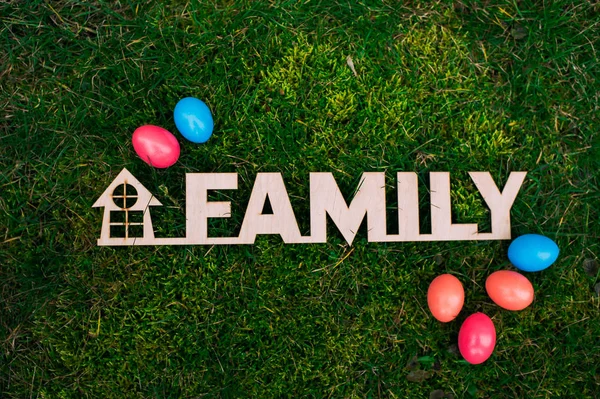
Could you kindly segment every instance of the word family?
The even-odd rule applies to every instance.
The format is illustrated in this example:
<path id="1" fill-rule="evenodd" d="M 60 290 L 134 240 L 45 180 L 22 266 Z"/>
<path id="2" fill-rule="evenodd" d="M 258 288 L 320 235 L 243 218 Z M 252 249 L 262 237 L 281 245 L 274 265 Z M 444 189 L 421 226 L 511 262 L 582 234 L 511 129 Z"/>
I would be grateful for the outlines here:
<path id="1" fill-rule="evenodd" d="M 325 243 L 327 238 L 327 215 L 348 243 L 352 243 L 360 226 L 365 218 L 367 223 L 367 240 L 372 242 L 445 241 L 478 240 L 502 240 L 511 238 L 510 210 L 526 176 L 526 172 L 512 172 L 501 191 L 488 172 L 469 172 L 470 177 L 490 210 L 491 218 L 491 232 L 479 233 L 477 224 L 458 224 L 452 222 L 450 180 L 450 172 L 430 172 L 429 178 L 431 234 L 420 233 L 418 178 L 415 172 L 400 172 L 396 174 L 398 212 L 398 234 L 387 234 L 385 172 L 363 172 L 354 196 L 349 204 L 344 198 L 332 174 L 325 172 L 309 173 L 310 235 L 301 234 L 281 173 L 258 173 L 252 189 L 238 237 L 213 237 L 209 235 L 208 220 L 212 218 L 226 218 L 231 216 L 231 202 L 209 201 L 209 190 L 236 190 L 238 186 L 238 173 L 186 173 L 186 237 L 155 237 L 150 214 L 151 207 L 163 205 L 130 173 L 124 168 L 93 206 L 104 207 L 103 225 L 98 245 L 108 246 L 139 245 L 222 245 L 253 244 L 258 234 L 275 234 L 280 236 L 285 244 Z M 266 202 L 271 204 L 272 212 L 263 213 Z M 121 236 L 114 237 L 115 228 L 120 228 Z"/>

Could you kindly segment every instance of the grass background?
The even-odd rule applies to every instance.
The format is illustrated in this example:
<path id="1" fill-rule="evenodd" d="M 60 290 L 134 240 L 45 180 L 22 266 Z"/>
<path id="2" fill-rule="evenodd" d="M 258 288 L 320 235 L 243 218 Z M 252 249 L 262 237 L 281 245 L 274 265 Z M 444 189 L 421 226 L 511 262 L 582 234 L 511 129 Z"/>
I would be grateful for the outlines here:
<path id="1" fill-rule="evenodd" d="M 332 1 L 16 2 L 0 3 L 0 396 L 10 398 L 133 397 L 144 398 L 253 397 L 410 398 L 443 396 L 493 398 L 597 397 L 600 391 L 598 294 L 599 208 L 600 4 L 588 1 L 529 2 L 525 1 L 346 2 Z M 233 218 L 212 223 L 213 234 L 236 234 L 256 172 L 282 171 L 303 233 L 308 229 L 308 173 L 316 171 L 333 171 L 343 192 L 350 197 L 362 171 L 386 171 L 391 194 L 395 171 L 417 171 L 425 189 L 429 171 L 451 171 L 455 220 L 489 225 L 489 216 L 466 172 L 473 170 L 489 171 L 502 185 L 510 171 L 525 170 L 529 174 L 512 210 L 513 234 L 542 233 L 556 240 L 562 250 L 558 262 L 546 271 L 528 275 L 536 290 L 536 302 L 519 313 L 497 308 L 485 294 L 484 279 L 494 271 L 511 267 L 505 253 L 510 242 L 367 243 L 364 225 L 350 248 L 332 226 L 327 245 L 283 245 L 278 237 L 260 237 L 254 246 L 102 248 L 94 245 L 100 233 L 101 211 L 90 206 L 124 166 L 166 205 L 152 210 L 157 236 L 183 235 L 186 172 L 238 172 L 241 189 L 226 193 L 233 204 Z M 153 170 L 136 157 L 129 138 L 139 125 L 156 124 L 177 134 L 171 113 L 179 98 L 192 95 L 207 101 L 215 117 L 215 134 L 205 146 L 183 140 L 181 161 L 167 170 Z M 479 310 L 493 318 L 498 336 L 495 353 L 484 365 L 470 366 L 456 353 L 457 331 L 466 316 Z M 427 311 L 426 293 L 430 280 L 445 271 L 457 275 L 465 285 L 465 306 L 457 321 L 439 324 Z M 350 55 L 357 75 L 346 64 Z"/>

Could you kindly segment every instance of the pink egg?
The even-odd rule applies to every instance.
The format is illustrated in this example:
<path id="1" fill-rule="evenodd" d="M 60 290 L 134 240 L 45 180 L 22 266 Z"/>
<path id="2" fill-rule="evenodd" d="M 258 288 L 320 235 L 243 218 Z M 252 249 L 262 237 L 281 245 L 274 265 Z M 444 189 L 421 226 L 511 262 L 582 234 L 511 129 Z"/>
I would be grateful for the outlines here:
<path id="1" fill-rule="evenodd" d="M 459 331 L 458 344 L 460 352 L 466 361 L 472 364 L 480 364 L 487 360 L 491 355 L 495 347 L 496 339 L 496 332 L 495 327 L 491 319 L 486 315 L 482 313 L 475 313 L 467 318 L 463 323 Z"/>
<path id="2" fill-rule="evenodd" d="M 503 270 L 492 273 L 486 280 L 486 290 L 491 299 L 499 306 L 506 309 L 516 311 L 524 309 L 531 304 L 534 298 L 534 290 L 530 281 L 523 275 L 514 271 Z"/>
<path id="3" fill-rule="evenodd" d="M 138 127 L 133 133 L 132 142 L 135 150 L 140 158 L 150 165 L 159 168 L 166 168 L 176 163 L 180 155 L 180 146 L 174 135 L 165 129 L 157 126 L 149 125 Z"/>

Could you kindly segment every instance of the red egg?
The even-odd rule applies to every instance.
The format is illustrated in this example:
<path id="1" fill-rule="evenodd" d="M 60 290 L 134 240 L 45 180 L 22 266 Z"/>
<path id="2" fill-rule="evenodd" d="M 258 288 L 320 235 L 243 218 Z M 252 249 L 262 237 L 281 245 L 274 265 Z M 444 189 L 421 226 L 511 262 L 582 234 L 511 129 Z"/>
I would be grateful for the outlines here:
<path id="1" fill-rule="evenodd" d="M 165 129 L 157 126 L 150 125 L 146 125 L 138 128 L 134 131 L 132 139 L 133 145 L 136 152 L 140 158 L 150 165 L 159 168 L 166 168 L 176 163 L 180 155 L 180 146 L 174 135 Z"/>
<path id="2" fill-rule="evenodd" d="M 486 280 L 486 290 L 491 299 L 499 306 L 506 309 L 516 311 L 524 309 L 531 304 L 534 298 L 534 290 L 532 284 L 526 277 L 519 273 L 514 271 L 503 270 L 492 273 Z"/>
<path id="3" fill-rule="evenodd" d="M 460 281 L 452 275 L 448 274 L 442 274 L 434 279 L 430 284 L 427 295 L 428 305 L 433 316 L 438 320 L 442 322 L 448 322 L 454 319 L 460 312 L 464 303 L 464 290 Z"/>
<path id="4" fill-rule="evenodd" d="M 491 355 L 495 347 L 496 339 L 496 332 L 495 327 L 491 319 L 486 315 L 482 313 L 475 313 L 467 318 L 463 323 L 459 331 L 458 344 L 460 352 L 467 362 L 474 364 L 480 364 L 487 360 Z"/>

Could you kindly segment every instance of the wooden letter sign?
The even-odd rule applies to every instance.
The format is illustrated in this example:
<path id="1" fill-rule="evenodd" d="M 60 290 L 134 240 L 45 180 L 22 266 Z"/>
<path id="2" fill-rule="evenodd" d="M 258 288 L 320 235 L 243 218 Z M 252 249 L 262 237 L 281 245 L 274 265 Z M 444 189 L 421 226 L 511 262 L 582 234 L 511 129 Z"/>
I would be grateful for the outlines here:
<path id="1" fill-rule="evenodd" d="M 186 237 L 155 237 L 150 215 L 151 207 L 163 205 L 128 171 L 124 168 L 92 207 L 104 207 L 103 222 L 98 246 L 162 245 L 214 245 L 253 244 L 258 234 L 277 234 L 287 243 L 325 243 L 327 238 L 327 214 L 348 243 L 352 243 L 361 224 L 366 217 L 368 230 L 367 237 L 370 242 L 491 240 L 511 239 L 510 211 L 527 172 L 512 172 L 501 191 L 488 172 L 468 172 L 491 212 L 491 233 L 479 233 L 477 224 L 457 224 L 452 222 L 449 172 L 430 172 L 431 234 L 421 234 L 419 226 L 419 199 L 417 174 L 413 172 L 397 172 L 397 178 L 399 234 L 388 235 L 386 224 L 385 172 L 366 172 L 362 174 L 358 190 L 349 204 L 344 200 L 332 173 L 310 173 L 310 236 L 301 235 L 281 173 L 259 173 L 256 177 L 238 237 L 209 237 L 208 230 L 208 218 L 228 218 L 231 214 L 230 202 L 211 202 L 208 198 L 208 190 L 236 190 L 238 186 L 238 173 L 187 173 L 186 178 Z M 272 214 L 262 214 L 267 198 L 272 208 Z"/>

